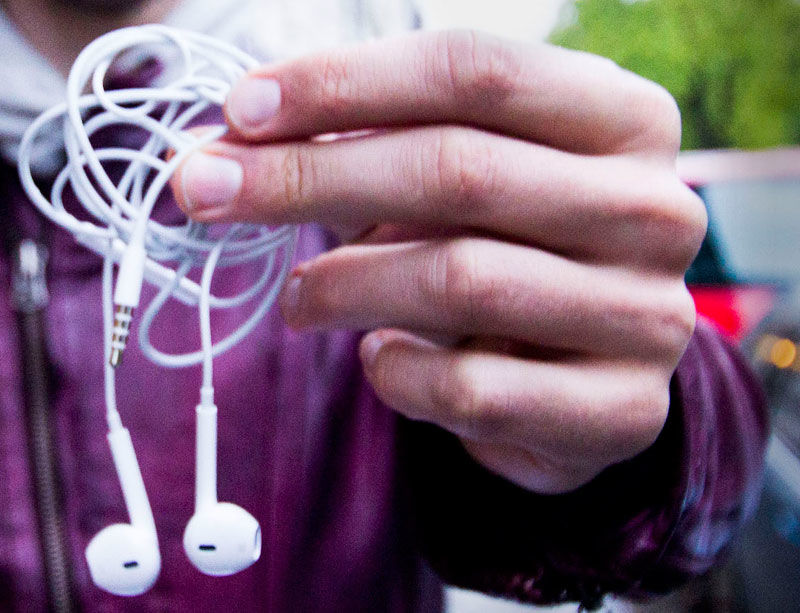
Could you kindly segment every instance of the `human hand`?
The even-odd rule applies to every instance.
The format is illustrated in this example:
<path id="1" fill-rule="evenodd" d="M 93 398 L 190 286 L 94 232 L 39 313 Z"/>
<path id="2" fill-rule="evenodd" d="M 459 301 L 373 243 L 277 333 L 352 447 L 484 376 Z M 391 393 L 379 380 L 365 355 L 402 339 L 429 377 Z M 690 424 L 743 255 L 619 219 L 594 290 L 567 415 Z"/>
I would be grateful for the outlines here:
<path id="1" fill-rule="evenodd" d="M 680 118 L 674 102 L 663 89 L 601 58 L 544 45 L 528 46 L 469 32 L 423 33 L 329 52 L 259 69 L 235 86 L 225 107 L 231 135 L 188 159 L 174 179 L 176 195 L 188 214 L 198 221 L 319 222 L 333 227 L 348 243 L 297 266 L 280 297 L 283 315 L 292 327 L 367 329 L 359 350 L 366 375 L 384 403 L 410 418 L 433 422 L 458 435 L 469 453 L 487 468 L 530 490 L 547 493 L 565 492 L 586 483 L 606 467 L 642 452 L 657 438 L 668 412 L 670 378 L 694 328 L 695 310 L 682 278 L 701 242 L 706 222 L 702 202 L 676 178 L 675 161 L 680 139 Z M 331 133 L 346 134 L 341 138 L 312 138 Z"/>

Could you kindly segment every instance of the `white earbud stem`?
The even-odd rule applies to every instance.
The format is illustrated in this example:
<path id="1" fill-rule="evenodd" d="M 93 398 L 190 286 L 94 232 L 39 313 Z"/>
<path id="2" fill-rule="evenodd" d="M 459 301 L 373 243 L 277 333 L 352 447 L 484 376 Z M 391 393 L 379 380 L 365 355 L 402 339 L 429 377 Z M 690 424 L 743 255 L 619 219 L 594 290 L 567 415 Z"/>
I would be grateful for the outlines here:
<path id="1" fill-rule="evenodd" d="M 183 542 L 186 555 L 194 566 L 203 573 L 214 576 L 230 575 L 245 569 L 259 559 L 261 551 L 261 535 L 259 523 L 250 513 L 235 504 L 217 501 L 216 464 L 217 436 L 217 408 L 213 403 L 213 389 L 202 389 L 202 399 L 196 410 L 197 421 L 196 444 L 196 498 L 195 513 L 188 523 L 184 533 Z"/>

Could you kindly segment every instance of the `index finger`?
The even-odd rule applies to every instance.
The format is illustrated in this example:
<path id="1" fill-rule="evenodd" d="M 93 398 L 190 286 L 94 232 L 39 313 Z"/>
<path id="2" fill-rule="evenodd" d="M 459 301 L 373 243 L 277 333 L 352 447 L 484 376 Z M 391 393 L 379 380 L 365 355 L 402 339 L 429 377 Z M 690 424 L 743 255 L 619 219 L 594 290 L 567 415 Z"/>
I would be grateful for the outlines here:
<path id="1" fill-rule="evenodd" d="M 379 127 L 432 123 L 463 123 L 578 153 L 606 153 L 657 148 L 673 156 L 679 144 L 679 117 L 673 100 L 663 89 L 599 57 L 542 44 L 529 45 L 466 30 L 418 34 L 325 52 L 280 64 L 263 66 L 242 79 L 232 90 L 225 110 L 233 135 L 248 140 L 277 140 Z"/>

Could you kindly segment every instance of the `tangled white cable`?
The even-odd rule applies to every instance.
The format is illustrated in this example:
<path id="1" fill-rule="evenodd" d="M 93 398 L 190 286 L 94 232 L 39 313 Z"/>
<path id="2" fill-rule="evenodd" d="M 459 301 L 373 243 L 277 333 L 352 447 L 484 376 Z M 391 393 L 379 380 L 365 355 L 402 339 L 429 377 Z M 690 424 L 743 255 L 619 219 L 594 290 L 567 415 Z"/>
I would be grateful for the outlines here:
<path id="1" fill-rule="evenodd" d="M 76 59 L 67 82 L 66 103 L 44 113 L 30 126 L 20 146 L 19 171 L 24 188 L 43 214 L 72 233 L 79 242 L 105 257 L 112 257 L 120 266 L 114 293 L 116 313 L 109 360 L 116 366 L 127 338 L 131 312 L 138 304 L 143 277 L 162 289 L 144 313 L 139 338 L 141 349 L 152 361 L 167 367 L 187 366 L 209 360 L 242 340 L 268 311 L 290 266 L 296 232 L 294 226 L 269 227 L 241 224 L 228 227 L 221 233 L 206 225 L 189 221 L 180 227 L 166 226 L 150 218 L 154 205 L 172 174 L 192 151 L 224 135 L 225 127 L 215 127 L 199 136 L 183 129 L 212 105 L 222 106 L 232 83 L 258 64 L 254 59 L 224 42 L 197 33 L 180 31 L 157 24 L 117 30 L 95 40 Z M 165 45 L 177 52 L 179 68 L 169 82 L 158 86 L 106 91 L 103 83 L 113 60 L 134 47 Z M 170 296 L 190 305 L 199 304 L 203 345 L 197 352 L 170 355 L 155 348 L 148 337 L 151 323 Z M 54 181 L 49 201 L 40 191 L 31 173 L 31 156 L 36 135 L 62 121 L 67 162 Z M 234 297 L 217 297 L 209 292 L 214 268 L 254 264 L 260 260 L 264 271 L 253 285 Z M 262 295 L 251 316 L 232 334 L 210 347 L 208 309 L 235 308 Z M 114 146 L 94 150 L 89 138 L 108 126 L 137 128 L 150 133 L 145 145 L 137 149 Z M 62 198 L 68 183 L 93 221 L 82 221 L 65 209 Z M 112 181 L 103 163 L 126 162 L 128 166 L 117 182 Z M 189 270 L 204 265 L 203 280 L 199 286 L 187 277 Z M 168 161 L 163 158 L 167 149 L 175 152 Z"/>
<path id="2" fill-rule="evenodd" d="M 76 59 L 67 82 L 66 102 L 44 113 L 31 125 L 20 144 L 18 168 L 22 183 L 32 201 L 46 217 L 71 232 L 77 241 L 104 257 L 102 292 L 104 332 L 106 412 L 109 442 L 131 523 L 113 525 L 97 533 L 86 549 L 86 559 L 95 584 L 119 596 L 144 593 L 157 579 L 161 563 L 153 517 L 128 430 L 123 426 L 116 405 L 115 370 L 127 340 L 133 309 L 138 306 L 143 279 L 161 288 L 143 313 L 138 341 L 146 357 L 167 368 L 203 364 L 203 377 L 197 409 L 196 488 L 195 513 L 184 534 L 184 547 L 191 562 L 204 573 L 220 576 L 237 572 L 257 560 L 261 549 L 259 524 L 247 511 L 230 503 L 216 501 L 216 435 L 217 413 L 213 390 L 212 358 L 242 341 L 269 310 L 288 273 L 296 240 L 295 226 L 270 227 L 244 224 L 212 226 L 189 221 L 179 226 L 167 226 L 150 218 L 157 201 L 175 170 L 193 151 L 225 134 L 224 126 L 205 130 L 200 136 L 185 129 L 208 108 L 222 105 L 232 84 L 258 63 L 230 45 L 201 34 L 175 30 L 159 24 L 116 30 L 92 42 Z M 103 84 L 113 61 L 135 48 L 155 46 L 175 53 L 171 77 L 157 86 L 106 91 Z M 169 297 L 199 309 L 200 349 L 186 353 L 168 353 L 155 348 L 150 339 L 150 326 Z M 41 193 L 30 168 L 36 138 L 55 124 L 63 129 L 66 164 L 53 181 L 49 200 Z M 225 338 L 212 343 L 210 309 L 231 309 L 253 302 L 255 306 L 242 324 Z M 247 266 L 253 277 L 252 284 L 230 297 L 210 293 L 215 269 Z M 106 128 L 143 131 L 146 136 L 136 148 L 114 145 L 95 149 L 90 139 Z M 64 206 L 64 194 L 68 185 L 90 218 L 81 220 Z M 106 172 L 109 164 L 126 165 L 116 181 Z M 187 277 L 193 268 L 203 268 L 199 284 Z M 112 299 L 113 263 L 119 265 Z"/>

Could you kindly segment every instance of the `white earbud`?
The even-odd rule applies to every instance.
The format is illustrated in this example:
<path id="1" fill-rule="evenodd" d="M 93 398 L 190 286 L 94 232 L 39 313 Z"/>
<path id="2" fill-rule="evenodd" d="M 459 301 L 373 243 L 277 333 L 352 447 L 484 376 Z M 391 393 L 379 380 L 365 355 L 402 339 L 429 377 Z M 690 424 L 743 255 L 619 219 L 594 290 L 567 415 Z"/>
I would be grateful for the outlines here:
<path id="1" fill-rule="evenodd" d="M 109 443 L 131 522 L 130 524 L 116 524 L 106 527 L 93 537 L 85 552 L 87 562 L 93 582 L 99 587 L 111 593 L 122 596 L 132 596 L 144 593 L 155 583 L 160 571 L 161 562 L 154 520 L 130 436 L 129 431 L 121 425 L 117 428 L 113 428 L 108 434 Z"/>
<path id="2" fill-rule="evenodd" d="M 184 532 L 183 542 L 186 555 L 194 566 L 204 574 L 216 576 L 230 575 L 245 569 L 259 559 L 261 551 L 261 532 L 257 520 L 243 508 L 227 502 L 218 502 L 216 484 L 217 408 L 210 399 L 211 392 L 204 389 L 204 400 L 196 407 L 197 421 L 196 446 L 196 500 L 195 511 Z"/>

